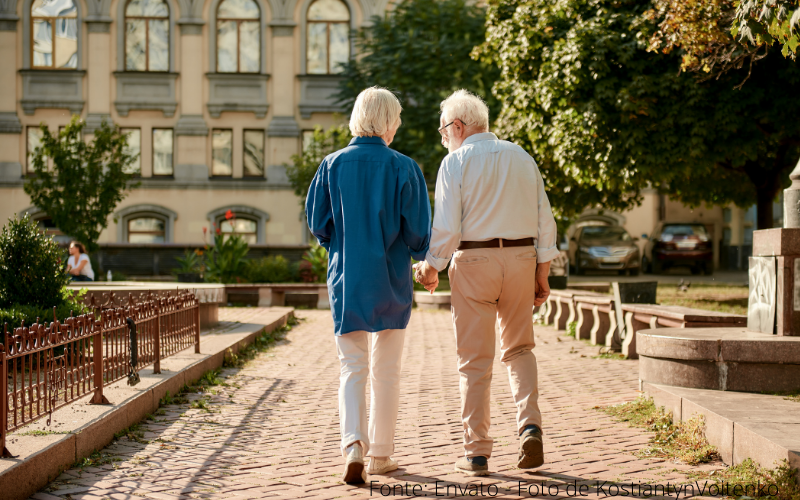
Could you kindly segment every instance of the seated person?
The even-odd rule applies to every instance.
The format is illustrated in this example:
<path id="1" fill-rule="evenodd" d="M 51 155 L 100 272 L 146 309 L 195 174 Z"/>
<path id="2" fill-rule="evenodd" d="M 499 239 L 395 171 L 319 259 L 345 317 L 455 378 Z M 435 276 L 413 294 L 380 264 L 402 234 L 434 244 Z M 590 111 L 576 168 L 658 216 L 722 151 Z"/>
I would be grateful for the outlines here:
<path id="1" fill-rule="evenodd" d="M 76 241 L 72 241 L 69 246 L 69 252 L 70 256 L 68 260 L 67 271 L 70 275 L 72 281 L 93 281 L 94 275 L 90 260 L 86 252 L 84 245 Z"/>

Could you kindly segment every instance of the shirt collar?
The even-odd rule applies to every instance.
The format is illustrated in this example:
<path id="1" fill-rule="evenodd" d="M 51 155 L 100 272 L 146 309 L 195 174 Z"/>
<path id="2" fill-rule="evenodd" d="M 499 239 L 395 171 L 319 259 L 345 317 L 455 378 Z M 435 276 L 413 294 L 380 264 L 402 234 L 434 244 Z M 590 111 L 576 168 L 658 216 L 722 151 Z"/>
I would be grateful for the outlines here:
<path id="1" fill-rule="evenodd" d="M 349 144 L 350 145 L 374 144 L 386 146 L 385 141 L 381 138 L 377 136 L 357 136 L 353 137 Z"/>
<path id="2" fill-rule="evenodd" d="M 488 132 L 484 133 L 480 133 L 474 134 L 466 138 L 462 143 L 462 147 L 466 145 L 481 141 L 498 140 L 497 136 L 494 133 Z"/>

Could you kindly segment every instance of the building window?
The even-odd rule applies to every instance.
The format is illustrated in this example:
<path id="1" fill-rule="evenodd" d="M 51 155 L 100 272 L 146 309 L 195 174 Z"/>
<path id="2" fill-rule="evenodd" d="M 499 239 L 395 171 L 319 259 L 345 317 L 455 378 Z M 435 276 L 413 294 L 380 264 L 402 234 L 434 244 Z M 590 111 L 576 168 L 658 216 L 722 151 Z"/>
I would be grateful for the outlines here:
<path id="1" fill-rule="evenodd" d="M 35 0 L 31 7 L 32 58 L 31 67 L 36 68 L 67 69 L 77 69 L 77 38 L 78 34 L 77 11 L 76 7 L 72 0 Z"/>
<path id="2" fill-rule="evenodd" d="M 232 141 L 232 130 L 212 130 L 212 176 L 232 176 L 232 152 L 233 148 Z"/>
<path id="3" fill-rule="evenodd" d="M 219 5 L 217 15 L 217 59 L 217 72 L 228 73 L 258 73 L 260 69 L 261 52 L 260 29 L 260 10 L 255 0 L 223 0 Z"/>
<path id="4" fill-rule="evenodd" d="M 34 174 L 33 157 L 36 148 L 40 146 L 43 137 L 43 133 L 39 126 L 29 126 L 26 131 L 27 135 L 26 147 L 27 151 L 26 158 L 27 156 L 26 171 L 27 174 Z M 46 157 L 44 161 L 47 161 Z"/>
<path id="5" fill-rule="evenodd" d="M 169 176 L 173 175 L 173 129 L 153 129 L 152 133 L 153 157 L 153 176 Z"/>
<path id="6" fill-rule="evenodd" d="M 141 131 L 137 128 L 122 128 L 121 133 L 127 136 L 127 146 L 124 151 L 126 154 L 135 155 L 135 160 L 125 169 L 125 173 L 136 175 L 141 175 Z"/>
<path id="7" fill-rule="evenodd" d="M 264 177 L 264 152 L 265 134 L 263 130 L 244 130 L 243 155 L 244 177 Z"/>
<path id="8" fill-rule="evenodd" d="M 128 243 L 165 243 L 166 225 L 164 219 L 149 216 L 143 217 L 132 218 L 128 220 Z"/>
<path id="9" fill-rule="evenodd" d="M 169 71 L 169 8 L 165 0 L 130 0 L 126 6 L 125 15 L 125 68 L 129 71 L 142 71 L 165 72 Z"/>
<path id="10" fill-rule="evenodd" d="M 253 220 L 238 217 L 231 219 L 220 219 L 219 227 L 223 234 L 223 239 L 227 239 L 232 233 L 240 236 L 249 244 L 253 244 L 257 243 L 258 223 Z"/>
<path id="11" fill-rule="evenodd" d="M 350 13 L 346 5 L 340 0 L 316 0 L 309 6 L 307 21 L 307 74 L 336 74 L 342 71 L 341 64 L 346 63 L 350 55 L 349 32 Z"/>

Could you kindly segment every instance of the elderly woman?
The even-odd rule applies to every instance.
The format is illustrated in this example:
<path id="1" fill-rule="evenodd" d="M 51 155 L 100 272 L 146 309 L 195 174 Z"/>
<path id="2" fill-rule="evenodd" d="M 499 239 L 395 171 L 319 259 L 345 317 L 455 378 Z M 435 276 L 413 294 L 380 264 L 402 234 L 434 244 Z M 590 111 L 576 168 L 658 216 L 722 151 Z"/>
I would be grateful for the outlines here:
<path id="1" fill-rule="evenodd" d="M 410 259 L 423 260 L 429 247 L 431 212 L 426 184 L 419 166 L 411 159 L 389 148 L 400 123 L 401 104 L 387 89 L 373 87 L 362 91 L 356 99 L 349 126 L 354 137 L 349 146 L 326 157 L 322 162 L 309 188 L 306 205 L 309 228 L 329 254 L 328 284 L 337 350 L 341 366 L 339 402 L 342 453 L 345 459 L 344 482 L 365 483 L 367 473 L 380 474 L 397 469 L 397 462 L 392 457 L 399 402 L 399 381 L 405 330 L 410 319 L 413 288 Z M 367 426 L 365 386 L 369 376 L 371 387 L 370 421 Z M 365 471 L 364 456 L 370 456 L 369 468 Z"/>

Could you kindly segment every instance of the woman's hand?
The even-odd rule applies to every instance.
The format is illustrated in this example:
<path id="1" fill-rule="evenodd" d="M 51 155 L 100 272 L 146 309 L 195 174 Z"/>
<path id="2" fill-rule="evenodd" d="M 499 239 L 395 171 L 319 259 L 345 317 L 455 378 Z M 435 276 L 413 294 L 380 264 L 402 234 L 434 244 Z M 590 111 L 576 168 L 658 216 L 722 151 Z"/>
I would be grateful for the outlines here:
<path id="1" fill-rule="evenodd" d="M 423 261 L 414 265 L 413 267 L 415 271 L 415 280 L 422 285 L 432 294 L 438 286 L 439 282 L 437 270 Z"/>

